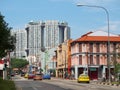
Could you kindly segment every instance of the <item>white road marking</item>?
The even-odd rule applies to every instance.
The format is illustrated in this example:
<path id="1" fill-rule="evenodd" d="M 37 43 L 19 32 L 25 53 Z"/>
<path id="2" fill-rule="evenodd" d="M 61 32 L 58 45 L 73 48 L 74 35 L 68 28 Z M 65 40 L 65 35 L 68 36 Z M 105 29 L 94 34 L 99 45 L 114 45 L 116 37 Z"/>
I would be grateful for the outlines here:
<path id="1" fill-rule="evenodd" d="M 35 87 L 31 87 L 35 90 L 39 90 Z"/>

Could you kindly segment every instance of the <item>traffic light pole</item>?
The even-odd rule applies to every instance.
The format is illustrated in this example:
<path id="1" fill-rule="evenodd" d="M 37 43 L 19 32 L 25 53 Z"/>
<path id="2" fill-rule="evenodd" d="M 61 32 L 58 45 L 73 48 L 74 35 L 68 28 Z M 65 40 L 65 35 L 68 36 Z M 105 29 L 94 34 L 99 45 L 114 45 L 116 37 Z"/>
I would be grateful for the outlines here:
<path id="1" fill-rule="evenodd" d="M 4 59 L 4 63 L 3 72 L 3 80 L 6 80 L 7 78 L 7 66 L 6 59 Z"/>

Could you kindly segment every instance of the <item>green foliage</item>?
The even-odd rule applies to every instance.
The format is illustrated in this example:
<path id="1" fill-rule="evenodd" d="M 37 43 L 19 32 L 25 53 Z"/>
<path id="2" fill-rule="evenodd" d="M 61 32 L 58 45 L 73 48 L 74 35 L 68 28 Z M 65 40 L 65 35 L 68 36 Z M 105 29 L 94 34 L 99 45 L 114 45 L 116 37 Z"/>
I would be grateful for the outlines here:
<path id="1" fill-rule="evenodd" d="M 116 64 L 115 65 L 115 73 L 120 73 L 120 64 L 118 63 Z"/>
<path id="2" fill-rule="evenodd" d="M 14 44 L 16 40 L 15 41 L 15 36 L 12 36 L 11 33 L 11 29 L 13 28 L 9 27 L 8 26 L 8 22 L 7 24 L 4 20 L 4 16 L 1 15 L 1 12 L 0 15 L 0 58 L 4 57 L 7 53 L 6 54 L 5 50 L 14 50 L 15 46 L 15 44 Z"/>
<path id="3" fill-rule="evenodd" d="M 20 59 L 12 58 L 11 60 L 11 64 L 12 68 L 22 68 L 30 63 L 28 61 L 24 59 Z"/>
<path id="4" fill-rule="evenodd" d="M 0 88 L 3 90 L 16 90 L 15 84 L 14 81 L 4 80 L 1 78 L 0 79 Z"/>

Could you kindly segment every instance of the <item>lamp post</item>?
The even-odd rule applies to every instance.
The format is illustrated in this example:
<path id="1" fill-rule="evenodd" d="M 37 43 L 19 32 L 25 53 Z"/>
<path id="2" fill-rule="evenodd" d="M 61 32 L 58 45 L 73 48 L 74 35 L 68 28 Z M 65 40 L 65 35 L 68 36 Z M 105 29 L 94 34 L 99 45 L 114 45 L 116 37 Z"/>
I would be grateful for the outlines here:
<path id="1" fill-rule="evenodd" d="M 107 19 L 107 23 L 108 35 L 108 41 L 107 54 L 108 59 L 107 60 L 108 74 L 108 79 L 110 83 L 110 40 L 109 36 L 110 38 L 109 25 L 109 14 L 107 9 L 101 6 L 91 5 L 85 5 L 77 4 L 77 6 L 84 6 L 89 7 L 100 8 L 104 10 L 106 14 Z"/>

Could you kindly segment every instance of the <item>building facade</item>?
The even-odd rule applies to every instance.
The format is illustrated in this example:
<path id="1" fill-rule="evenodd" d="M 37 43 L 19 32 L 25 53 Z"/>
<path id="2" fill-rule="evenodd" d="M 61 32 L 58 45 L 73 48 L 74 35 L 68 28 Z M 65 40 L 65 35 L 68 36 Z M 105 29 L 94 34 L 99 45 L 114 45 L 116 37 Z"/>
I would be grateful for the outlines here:
<path id="1" fill-rule="evenodd" d="M 120 46 L 120 36 L 118 35 L 110 34 L 109 38 L 107 33 L 103 31 L 97 31 L 95 32 L 90 32 L 73 41 L 71 44 L 71 69 L 72 75 L 73 73 L 76 79 L 77 79 L 79 75 L 83 73 L 87 73 L 90 77 L 91 80 L 96 79 L 100 79 L 105 73 L 106 78 L 109 78 L 107 77 L 109 73 L 108 72 L 108 65 L 111 67 L 110 68 L 110 74 L 113 74 L 113 65 L 114 61 L 120 61 L 117 57 L 117 55 L 120 51 L 116 48 Z M 108 57 L 108 44 L 110 47 L 109 53 L 110 55 L 110 60 Z M 108 63 L 108 59 L 109 60 L 109 64 Z M 110 44 L 107 43 L 110 42 Z"/>
<path id="2" fill-rule="evenodd" d="M 15 47 L 14 56 L 18 58 L 24 58 L 28 55 L 27 54 L 25 50 L 27 47 L 27 35 L 25 30 L 21 30 L 20 29 L 16 30 L 13 30 L 12 33 L 16 38 L 16 42 L 15 45 L 16 43 Z"/>
<path id="3" fill-rule="evenodd" d="M 44 46 L 47 47 L 52 48 L 56 47 L 60 44 L 64 42 L 66 40 L 70 39 L 70 28 L 66 22 L 62 22 L 54 21 L 55 20 L 51 21 L 47 20 L 49 21 L 45 21 L 44 34 L 45 32 L 44 37 Z"/>
<path id="4" fill-rule="evenodd" d="M 33 21 L 29 22 L 26 26 L 27 38 L 27 49 L 26 49 L 28 57 L 29 56 L 38 56 L 36 55 L 40 52 L 41 48 L 42 46 L 43 48 L 43 44 L 44 40 L 43 42 L 44 38 L 44 32 L 43 27 L 44 29 L 44 23 L 42 22 L 34 22 Z"/>
<path id="5" fill-rule="evenodd" d="M 41 69 L 42 67 L 45 71 L 46 69 L 44 68 L 48 68 L 48 70 L 52 67 L 50 67 L 51 62 L 52 61 L 48 60 L 49 61 L 48 66 L 45 66 L 45 62 L 46 62 L 45 58 L 47 57 L 46 55 L 46 51 L 49 52 L 49 50 L 50 50 L 51 53 L 51 50 L 50 49 L 54 48 L 55 48 L 60 44 L 66 40 L 70 39 L 70 28 L 66 22 L 60 22 L 53 20 L 48 20 L 48 21 L 32 22 L 34 21 L 29 22 L 26 26 L 27 38 L 27 48 L 26 50 L 29 61 L 34 64 L 33 62 L 40 62 L 41 64 Z M 52 52 L 53 54 L 54 52 L 54 51 Z"/>
<path id="6" fill-rule="evenodd" d="M 71 56 L 71 50 L 70 46 L 71 48 L 70 44 L 72 40 L 73 39 L 68 39 L 70 40 L 67 40 L 63 43 L 58 46 L 56 51 L 57 61 L 56 73 L 56 77 L 65 78 L 67 78 L 71 73 L 70 68 L 71 70 L 71 58 L 70 60 Z"/>
<path id="7" fill-rule="evenodd" d="M 35 55 L 39 53 L 43 47 L 46 49 L 54 48 L 58 46 L 61 43 L 68 39 L 70 39 L 70 29 L 67 23 L 65 22 L 59 23 L 61 22 L 55 21 L 50 20 L 52 21 L 47 20 L 49 21 L 42 22 L 44 21 L 38 22 L 32 22 L 34 21 L 29 22 L 26 26 L 27 36 L 27 45 L 28 55 Z"/>

